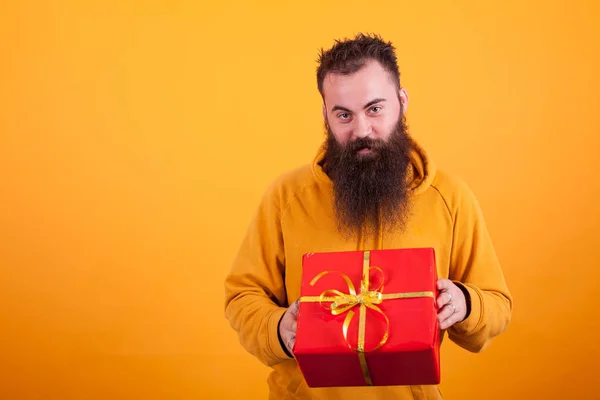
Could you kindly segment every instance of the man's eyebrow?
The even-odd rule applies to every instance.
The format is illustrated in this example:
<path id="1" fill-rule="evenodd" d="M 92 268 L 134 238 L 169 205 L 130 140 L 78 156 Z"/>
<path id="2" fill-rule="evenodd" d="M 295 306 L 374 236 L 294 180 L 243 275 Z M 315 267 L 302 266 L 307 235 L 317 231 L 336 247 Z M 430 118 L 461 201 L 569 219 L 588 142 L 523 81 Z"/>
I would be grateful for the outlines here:
<path id="1" fill-rule="evenodd" d="M 344 111 L 350 113 L 352 111 L 345 107 L 337 105 L 336 105 L 332 108 L 332 112 L 338 110 Z"/>
<path id="2" fill-rule="evenodd" d="M 364 109 L 368 108 L 373 105 L 381 102 L 385 102 L 387 100 L 383 98 L 377 98 L 373 100 L 372 100 L 365 105 L 364 108 Z"/>
<path id="3" fill-rule="evenodd" d="M 370 101 L 366 104 L 365 103 L 364 109 L 368 108 L 373 105 L 381 102 L 385 102 L 387 100 L 383 98 L 377 98 Z M 335 105 L 332 109 L 331 112 L 339 110 L 344 111 L 349 113 L 353 112 L 351 110 L 345 107 L 339 105 Z"/>

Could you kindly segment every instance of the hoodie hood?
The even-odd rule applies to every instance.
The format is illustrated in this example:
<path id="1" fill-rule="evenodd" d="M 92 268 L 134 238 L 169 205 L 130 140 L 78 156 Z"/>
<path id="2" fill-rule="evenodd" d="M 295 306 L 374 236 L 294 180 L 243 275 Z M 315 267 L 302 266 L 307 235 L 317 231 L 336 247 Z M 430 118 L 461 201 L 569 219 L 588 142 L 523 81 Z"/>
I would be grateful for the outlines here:
<path id="1" fill-rule="evenodd" d="M 409 170 L 407 174 L 407 182 L 408 186 L 413 193 L 414 196 L 422 193 L 428 189 L 433 181 L 436 171 L 436 167 L 434 163 L 429 157 L 425 149 L 418 144 L 414 139 L 411 139 L 412 143 L 412 148 L 409 155 L 410 159 Z M 314 158 L 311 166 L 313 174 L 317 180 L 331 185 L 333 184 L 328 175 L 324 172 L 321 164 L 324 158 L 325 152 L 325 142 L 323 142 Z"/>

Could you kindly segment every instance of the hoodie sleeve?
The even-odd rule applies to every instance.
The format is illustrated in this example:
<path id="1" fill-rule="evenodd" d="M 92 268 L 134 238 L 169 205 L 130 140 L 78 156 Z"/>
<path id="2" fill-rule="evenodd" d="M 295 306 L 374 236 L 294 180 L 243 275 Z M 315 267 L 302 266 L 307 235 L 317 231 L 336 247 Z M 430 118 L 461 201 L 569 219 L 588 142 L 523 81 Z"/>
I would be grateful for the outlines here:
<path id="1" fill-rule="evenodd" d="M 513 305 L 513 300 L 509 291 L 479 205 L 473 193 L 464 183 L 460 182 L 451 205 L 451 212 L 454 223 L 450 265 L 450 278 L 465 292 L 470 307 L 467 317 L 462 321 L 454 325 L 448 330 L 449 338 L 459 346 L 471 352 L 479 352 L 485 349 L 494 338 L 506 330 L 511 318 Z"/>
<path id="2" fill-rule="evenodd" d="M 278 192 L 274 183 L 263 197 L 243 239 L 230 271 L 225 280 L 225 316 L 238 335 L 241 345 L 264 364 L 270 366 L 290 359 L 284 351 L 279 341 L 278 324 L 286 309 L 286 294 L 284 282 L 285 261 L 280 220 L 281 210 Z"/>

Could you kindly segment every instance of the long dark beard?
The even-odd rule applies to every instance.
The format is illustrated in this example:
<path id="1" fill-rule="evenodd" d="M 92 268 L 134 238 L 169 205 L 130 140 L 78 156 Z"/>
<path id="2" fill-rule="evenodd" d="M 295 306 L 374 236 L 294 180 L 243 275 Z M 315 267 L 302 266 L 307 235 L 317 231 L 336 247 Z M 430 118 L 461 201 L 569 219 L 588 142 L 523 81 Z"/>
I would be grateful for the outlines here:
<path id="1" fill-rule="evenodd" d="M 400 116 L 398 123 L 387 141 L 377 139 L 365 138 L 354 140 L 343 145 L 336 140 L 328 126 L 324 167 L 333 183 L 334 197 L 334 207 L 340 233 L 347 237 L 353 234 L 366 235 L 377 234 L 381 228 L 383 231 L 404 230 L 410 207 L 409 194 L 406 179 L 410 162 L 409 156 L 412 144 L 404 116 Z M 359 149 L 370 148 L 372 152 L 365 154 L 358 154 Z"/>

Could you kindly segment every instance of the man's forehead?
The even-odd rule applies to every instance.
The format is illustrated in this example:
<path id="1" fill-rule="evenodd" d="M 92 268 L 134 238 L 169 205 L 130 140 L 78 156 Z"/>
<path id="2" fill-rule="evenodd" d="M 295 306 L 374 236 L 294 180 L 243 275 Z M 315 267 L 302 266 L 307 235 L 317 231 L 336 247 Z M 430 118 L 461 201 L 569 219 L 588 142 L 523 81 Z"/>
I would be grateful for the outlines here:
<path id="1" fill-rule="evenodd" d="M 323 93 L 327 103 L 333 101 L 338 102 L 342 101 L 352 103 L 363 104 L 375 98 L 387 98 L 394 95 L 396 91 L 395 85 L 390 73 L 386 70 L 378 63 L 373 61 L 369 63 L 356 72 L 351 74 L 344 74 L 328 73 L 325 77 L 323 84 Z"/>

